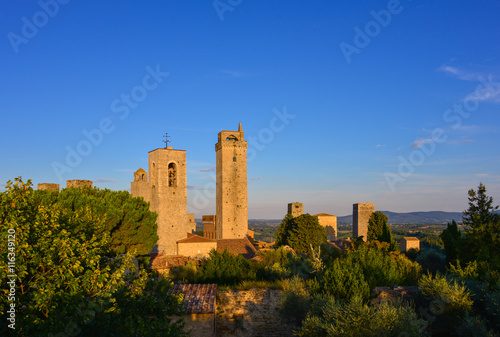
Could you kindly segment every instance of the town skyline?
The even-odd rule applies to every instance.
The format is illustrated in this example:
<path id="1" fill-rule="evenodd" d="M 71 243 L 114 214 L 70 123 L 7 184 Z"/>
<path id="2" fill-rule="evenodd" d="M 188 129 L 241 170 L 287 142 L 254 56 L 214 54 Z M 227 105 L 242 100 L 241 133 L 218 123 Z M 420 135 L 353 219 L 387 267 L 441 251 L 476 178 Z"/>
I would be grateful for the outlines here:
<path id="1" fill-rule="evenodd" d="M 250 219 L 279 219 L 285 215 L 288 202 L 304 202 L 304 211 L 312 214 L 324 212 L 340 216 L 351 214 L 353 203 L 374 202 L 376 210 L 399 212 L 428 211 L 461 211 L 467 208 L 466 192 L 483 182 L 497 205 L 500 198 L 500 159 L 497 148 L 500 143 L 500 75 L 499 48 L 493 43 L 500 33 L 499 4 L 485 1 L 475 2 L 389 1 L 310 4 L 298 1 L 270 3 L 232 2 L 182 3 L 62 2 L 49 0 L 31 3 L 10 3 L 4 7 L 0 88 L 4 94 L 0 109 L 4 122 L 0 170 L 0 190 L 18 175 L 37 183 L 58 183 L 64 188 L 66 179 L 91 179 L 96 187 L 130 191 L 130 183 L 138 166 L 147 170 L 148 152 L 162 147 L 165 133 L 171 136 L 169 146 L 187 152 L 188 213 L 215 214 L 215 147 L 219 130 L 233 130 L 241 122 L 248 145 L 248 210 Z"/>

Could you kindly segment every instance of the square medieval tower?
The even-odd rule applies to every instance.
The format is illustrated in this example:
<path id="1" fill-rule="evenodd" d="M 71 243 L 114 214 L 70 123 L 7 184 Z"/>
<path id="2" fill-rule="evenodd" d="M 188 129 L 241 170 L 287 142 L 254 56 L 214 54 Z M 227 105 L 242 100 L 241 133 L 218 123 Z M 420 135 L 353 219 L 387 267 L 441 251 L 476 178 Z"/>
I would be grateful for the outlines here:
<path id="1" fill-rule="evenodd" d="M 374 203 L 358 203 L 353 205 L 353 237 L 355 238 L 363 236 L 363 241 L 367 242 L 368 228 L 368 224 L 371 214 L 374 213 L 375 208 Z"/>
<path id="2" fill-rule="evenodd" d="M 170 147 L 166 148 L 160 148 L 149 152 L 149 182 L 151 194 L 150 205 L 150 210 L 158 212 L 157 222 L 158 226 L 157 232 L 159 237 L 156 249 L 159 254 L 172 255 L 177 254 L 176 248 L 176 242 L 181 239 L 185 238 L 187 232 L 192 232 L 187 220 L 187 189 L 186 166 L 186 150 L 175 150 Z"/>
<path id="3" fill-rule="evenodd" d="M 218 142 L 215 146 L 216 154 L 216 239 L 228 239 L 243 238 L 247 236 L 248 230 L 247 165 L 247 143 L 244 139 L 244 133 L 240 122 L 238 131 L 221 131 L 218 135 Z"/>

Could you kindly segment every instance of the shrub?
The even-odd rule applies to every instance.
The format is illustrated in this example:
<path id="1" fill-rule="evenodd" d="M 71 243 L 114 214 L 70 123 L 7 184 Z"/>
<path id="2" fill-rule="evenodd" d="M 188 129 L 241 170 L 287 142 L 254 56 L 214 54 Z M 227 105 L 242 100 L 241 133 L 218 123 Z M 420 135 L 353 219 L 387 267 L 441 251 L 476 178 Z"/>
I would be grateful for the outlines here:
<path id="1" fill-rule="evenodd" d="M 192 260 L 191 260 L 185 265 L 179 266 L 171 269 L 169 276 L 170 277 L 174 279 L 183 283 L 191 283 L 195 282 L 197 274 L 197 266 L 196 261 Z"/>
<path id="2" fill-rule="evenodd" d="M 310 313 L 305 320 L 302 328 L 297 332 L 299 336 L 353 336 L 378 336 L 427 336 L 425 330 L 427 326 L 427 322 L 418 318 L 412 307 L 408 304 L 404 304 L 400 302 L 383 302 L 374 306 L 367 306 L 360 297 L 353 297 L 351 301 L 347 303 L 337 301 L 332 297 L 321 296 L 314 299 Z"/>
<path id="3" fill-rule="evenodd" d="M 240 255 L 233 255 L 226 250 L 222 253 L 217 252 L 216 250 L 212 250 L 209 254 L 209 258 L 203 262 L 198 271 L 196 279 L 198 282 L 205 283 L 215 283 L 219 285 L 235 285 L 240 283 L 244 280 L 255 280 L 255 272 L 251 269 L 249 261 Z"/>
<path id="4" fill-rule="evenodd" d="M 480 318 L 482 317 L 476 316 L 472 316 L 467 313 L 462 320 L 461 324 L 456 329 L 457 336 L 462 337 L 491 337 L 498 336 L 497 334 L 487 328 L 485 321 Z"/>
<path id="5" fill-rule="evenodd" d="M 281 315 L 284 319 L 298 326 L 305 318 L 310 308 L 310 295 L 305 286 L 305 282 L 299 276 L 295 276 L 291 279 L 280 282 L 284 292 L 281 302 L 278 307 Z"/>
<path id="6" fill-rule="evenodd" d="M 349 302 L 355 295 L 360 296 L 363 300 L 368 301 L 370 294 L 370 285 L 366 282 L 361 265 L 352 263 L 352 261 L 344 259 L 337 259 L 326 269 L 323 275 L 320 279 L 319 286 L 319 293 L 330 295 L 339 300 Z"/>
<path id="7" fill-rule="evenodd" d="M 449 279 L 438 273 L 434 276 L 428 274 L 422 277 L 419 283 L 421 294 L 423 298 L 421 305 L 422 313 L 424 313 L 431 322 L 431 328 L 437 334 L 448 333 L 453 330 L 460 323 L 460 319 L 468 312 L 472 309 L 473 302 L 470 296 L 470 292 L 462 283 Z M 430 314 L 428 311 L 426 308 L 430 308 Z"/>
<path id="8" fill-rule="evenodd" d="M 426 273 L 427 272 L 434 273 L 438 272 L 443 273 L 446 271 L 446 256 L 440 251 L 436 249 L 423 249 L 416 258 L 416 262 L 420 264 Z"/>

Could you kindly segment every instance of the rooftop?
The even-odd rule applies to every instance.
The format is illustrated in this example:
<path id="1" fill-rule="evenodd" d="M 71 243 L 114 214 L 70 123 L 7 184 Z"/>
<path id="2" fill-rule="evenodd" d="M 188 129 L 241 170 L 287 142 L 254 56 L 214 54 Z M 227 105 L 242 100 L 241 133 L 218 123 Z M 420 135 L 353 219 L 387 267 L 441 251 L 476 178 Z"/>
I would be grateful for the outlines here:
<path id="1" fill-rule="evenodd" d="M 217 239 L 217 252 L 223 252 L 226 248 L 230 253 L 237 254 L 242 254 L 246 258 L 250 259 L 254 257 L 257 252 L 255 248 L 247 238 L 240 239 Z"/>
<path id="2" fill-rule="evenodd" d="M 183 305 L 183 310 L 185 310 L 189 313 L 215 313 L 215 302 L 217 291 L 217 284 L 175 284 L 172 289 L 170 289 L 169 293 L 180 293 L 184 294 Z"/>

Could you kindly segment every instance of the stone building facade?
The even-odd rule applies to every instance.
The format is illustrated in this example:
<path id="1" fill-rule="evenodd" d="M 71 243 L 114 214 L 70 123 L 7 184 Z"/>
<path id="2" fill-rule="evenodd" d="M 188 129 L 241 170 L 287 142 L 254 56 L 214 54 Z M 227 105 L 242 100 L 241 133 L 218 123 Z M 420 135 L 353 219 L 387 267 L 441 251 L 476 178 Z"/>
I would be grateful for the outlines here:
<path id="1" fill-rule="evenodd" d="M 353 237 L 356 238 L 361 236 L 363 237 L 363 241 L 367 242 L 368 226 L 368 222 L 370 217 L 373 212 L 374 214 L 375 208 L 374 203 L 358 203 L 353 205 Z"/>
<path id="2" fill-rule="evenodd" d="M 131 194 L 135 197 L 143 197 L 145 201 L 150 202 L 150 210 L 157 212 L 158 216 L 157 220 L 159 241 L 152 252 L 167 255 L 177 255 L 177 241 L 186 238 L 186 233 L 193 231 L 193 222 L 188 222 L 187 207 L 187 186 L 186 163 L 186 150 L 176 150 L 170 147 L 150 151 L 148 156 L 149 174 L 141 168 L 134 173 L 134 180 L 131 184 Z"/>
<path id="3" fill-rule="evenodd" d="M 215 146 L 216 156 L 216 235 L 217 239 L 237 239 L 246 237 L 248 228 L 247 165 L 247 143 L 244 139 L 244 133 L 240 122 L 238 131 L 221 131 L 218 135 L 218 141 Z"/>
<path id="4" fill-rule="evenodd" d="M 216 215 L 204 215 L 202 216 L 203 230 L 203 235 L 205 238 L 212 239 L 216 239 L 215 222 L 216 224 Z"/>
<path id="5" fill-rule="evenodd" d="M 296 202 L 294 203 L 289 203 L 288 206 L 287 214 L 291 214 L 293 217 L 297 217 L 303 214 L 303 203 Z"/>
<path id="6" fill-rule="evenodd" d="M 321 226 L 325 227 L 326 231 L 327 240 L 329 241 L 333 241 L 337 239 L 337 216 L 328 214 L 326 213 L 320 213 L 313 216 L 317 217 L 319 222 Z"/>
<path id="7" fill-rule="evenodd" d="M 406 252 L 412 249 L 420 250 L 420 241 L 418 238 L 414 237 L 402 237 L 400 241 L 400 251 L 402 252 Z"/>

